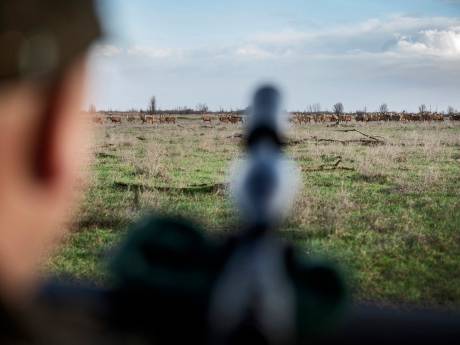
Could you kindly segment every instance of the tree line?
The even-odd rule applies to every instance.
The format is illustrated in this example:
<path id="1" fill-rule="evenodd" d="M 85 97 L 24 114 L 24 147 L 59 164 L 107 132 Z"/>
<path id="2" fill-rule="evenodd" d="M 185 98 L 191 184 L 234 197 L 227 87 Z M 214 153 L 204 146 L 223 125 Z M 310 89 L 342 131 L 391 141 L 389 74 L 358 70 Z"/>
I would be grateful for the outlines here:
<path id="1" fill-rule="evenodd" d="M 242 115 L 246 113 L 248 109 L 225 109 L 221 107 L 218 111 L 211 111 L 206 103 L 199 103 L 193 108 L 186 106 L 181 106 L 170 109 L 161 109 L 157 107 L 157 100 L 155 96 L 152 96 L 149 101 L 146 109 L 137 109 L 133 108 L 126 111 L 121 111 L 110 109 L 101 111 L 107 113 L 134 113 L 150 115 L 160 115 L 173 113 L 179 115 L 221 114 L 227 114 Z M 345 107 L 342 102 L 333 103 L 331 110 L 322 110 L 320 103 L 309 104 L 303 111 L 294 111 L 298 113 L 308 113 L 312 114 L 319 113 L 332 113 L 336 115 L 341 115 L 345 113 Z M 382 103 L 378 108 L 377 112 L 385 115 L 391 112 L 387 103 Z M 432 109 L 422 103 L 418 108 L 418 112 L 421 114 L 433 113 Z M 435 112 L 438 113 L 450 115 L 459 114 L 458 110 L 449 105 L 446 111 Z M 96 106 L 92 104 L 88 107 L 88 112 L 93 113 L 97 112 Z M 366 107 L 362 110 L 357 110 L 351 113 L 358 113 L 365 114 L 368 112 Z"/>

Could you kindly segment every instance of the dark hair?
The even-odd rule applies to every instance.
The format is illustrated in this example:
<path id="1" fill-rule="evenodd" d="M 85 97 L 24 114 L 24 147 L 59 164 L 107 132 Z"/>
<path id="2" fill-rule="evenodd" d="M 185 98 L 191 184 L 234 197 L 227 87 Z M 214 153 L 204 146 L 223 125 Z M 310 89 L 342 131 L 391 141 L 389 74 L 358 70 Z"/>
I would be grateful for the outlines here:
<path id="1" fill-rule="evenodd" d="M 93 0 L 1 0 L 0 5 L 0 51 L 0 81 L 27 79 L 41 77 L 49 77 L 58 72 L 87 50 L 91 43 L 102 34 Z"/>

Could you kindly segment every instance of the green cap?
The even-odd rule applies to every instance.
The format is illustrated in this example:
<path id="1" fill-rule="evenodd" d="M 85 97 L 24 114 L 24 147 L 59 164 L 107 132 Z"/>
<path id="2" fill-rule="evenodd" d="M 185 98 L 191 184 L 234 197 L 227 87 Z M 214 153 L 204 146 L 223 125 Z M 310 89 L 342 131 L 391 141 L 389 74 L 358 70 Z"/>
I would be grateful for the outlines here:
<path id="1" fill-rule="evenodd" d="M 94 6 L 94 0 L 0 0 L 0 81 L 11 79 L 23 79 L 49 76 L 61 69 L 78 56 L 85 52 L 93 41 L 100 36 L 101 30 Z"/>

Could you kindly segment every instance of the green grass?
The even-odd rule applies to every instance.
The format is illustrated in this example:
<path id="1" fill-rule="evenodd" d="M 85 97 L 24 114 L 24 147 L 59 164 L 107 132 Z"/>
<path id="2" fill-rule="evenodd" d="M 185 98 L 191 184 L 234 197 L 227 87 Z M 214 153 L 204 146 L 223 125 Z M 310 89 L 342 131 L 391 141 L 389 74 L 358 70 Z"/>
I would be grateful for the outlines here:
<path id="1" fill-rule="evenodd" d="M 290 136 L 299 140 L 300 144 L 288 146 L 287 151 L 304 171 L 302 175 L 303 186 L 291 216 L 282 230 L 282 236 L 293 241 L 307 254 L 328 257 L 337 262 L 347 272 L 356 299 L 394 305 L 409 304 L 419 306 L 460 307 L 460 125 L 446 124 L 356 124 L 361 131 L 385 138 L 385 145 L 369 146 L 354 142 L 349 144 L 317 142 L 315 138 L 349 140 L 362 138 L 358 133 L 345 133 L 319 124 L 293 129 Z M 199 222 L 212 234 L 228 233 L 237 217 L 226 193 L 183 193 L 177 190 L 159 191 L 155 187 L 183 188 L 197 185 L 222 183 L 227 180 L 227 172 L 233 160 L 240 156 L 239 141 L 232 135 L 243 130 L 239 127 L 215 124 L 208 129 L 196 119 L 190 121 L 179 119 L 180 126 L 106 126 L 100 128 L 94 145 L 95 159 L 92 166 L 94 174 L 84 200 L 76 217 L 73 228 L 60 251 L 49 261 L 48 270 L 60 276 L 71 276 L 93 279 L 102 283 L 106 278 L 103 259 L 123 238 L 129 225 L 150 210 L 190 217 Z M 309 171 L 322 165 L 331 166 L 340 158 L 343 165 L 353 170 Z M 130 186 L 135 185 L 150 186 L 149 190 L 140 191 L 133 188 L 119 188 L 120 183 Z"/>
<path id="2" fill-rule="evenodd" d="M 105 261 L 108 250 L 120 240 L 120 234 L 108 229 L 90 228 L 92 229 L 83 229 L 77 234 L 72 234 L 69 238 L 65 246 L 63 246 L 59 253 L 52 258 L 49 262 L 49 268 L 53 271 L 58 272 L 65 276 L 78 279 L 85 279 L 90 278 L 102 283 L 106 278 Z"/>

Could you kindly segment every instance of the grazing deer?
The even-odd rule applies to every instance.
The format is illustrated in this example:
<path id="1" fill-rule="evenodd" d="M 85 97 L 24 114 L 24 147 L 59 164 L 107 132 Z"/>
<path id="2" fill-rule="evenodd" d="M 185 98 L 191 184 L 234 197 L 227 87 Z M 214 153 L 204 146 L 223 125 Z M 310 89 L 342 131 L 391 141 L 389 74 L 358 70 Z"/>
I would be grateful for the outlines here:
<path id="1" fill-rule="evenodd" d="M 202 115 L 202 120 L 205 124 L 207 122 L 212 123 L 212 117 L 208 115 Z"/>
<path id="2" fill-rule="evenodd" d="M 122 119 L 121 116 L 109 116 L 109 120 L 113 123 L 120 124 L 122 123 Z"/>
<path id="3" fill-rule="evenodd" d="M 143 124 L 150 123 L 150 124 L 154 124 L 155 120 L 154 116 L 152 115 L 141 115 L 141 120 Z"/>
<path id="4" fill-rule="evenodd" d="M 401 120 L 401 116 L 398 114 L 392 114 L 391 117 L 391 121 L 394 121 L 399 122 Z"/>
<path id="5" fill-rule="evenodd" d="M 159 122 L 162 123 L 170 123 L 175 124 L 176 122 L 176 117 L 168 115 L 160 115 Z"/>
<path id="6" fill-rule="evenodd" d="M 229 123 L 229 116 L 225 115 L 221 115 L 220 117 L 219 115 L 219 121 L 225 123 Z"/>
<path id="7" fill-rule="evenodd" d="M 339 122 L 351 122 L 352 120 L 352 116 L 350 115 L 340 115 L 338 116 Z"/>
<path id="8" fill-rule="evenodd" d="M 313 120 L 312 117 L 305 115 L 307 114 L 298 113 L 294 113 L 294 115 L 293 122 L 298 124 L 301 125 L 302 125 L 302 123 L 308 124 L 309 123 Z"/>
<path id="9" fill-rule="evenodd" d="M 300 115 L 296 113 L 294 113 L 294 115 L 292 119 L 292 122 L 295 124 L 301 125 L 302 123 L 302 119 L 301 115 Z"/>
<path id="10" fill-rule="evenodd" d="M 301 125 L 302 123 L 302 119 L 301 115 L 297 113 L 293 113 L 292 122 L 295 124 Z"/>
<path id="11" fill-rule="evenodd" d="M 433 121 L 443 122 L 445 119 L 443 115 L 441 114 L 436 114 L 434 115 L 433 116 Z"/>
<path id="12" fill-rule="evenodd" d="M 230 116 L 229 119 L 230 123 L 235 124 L 240 123 L 238 122 L 243 122 L 242 116 L 232 115 L 234 116 Z"/>

